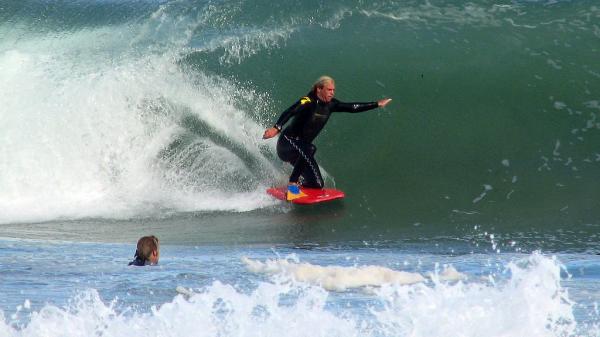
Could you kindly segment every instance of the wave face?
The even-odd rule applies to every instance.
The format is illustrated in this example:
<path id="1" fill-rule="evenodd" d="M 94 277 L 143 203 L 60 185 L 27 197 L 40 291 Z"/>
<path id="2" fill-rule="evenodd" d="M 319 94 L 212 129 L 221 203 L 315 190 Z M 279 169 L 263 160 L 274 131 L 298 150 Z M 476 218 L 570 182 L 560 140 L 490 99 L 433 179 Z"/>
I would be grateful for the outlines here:
<path id="1" fill-rule="evenodd" d="M 579 226 L 598 222 L 599 206 L 600 76 L 597 45 L 600 38 L 600 8 L 594 1 L 517 1 L 502 6 L 490 1 L 464 3 L 455 1 L 377 1 L 295 2 L 183 1 L 126 1 L 56 2 L 28 1 L 3 5 L 0 11 L 0 153 L 0 222 L 42 221 L 59 218 L 160 216 L 181 211 L 247 211 L 275 204 L 263 194 L 264 187 L 285 181 L 290 168 L 280 164 L 274 154 L 274 143 L 260 140 L 263 129 L 274 122 L 280 112 L 308 90 L 313 80 L 325 73 L 335 77 L 340 100 L 365 101 L 391 96 L 394 100 L 388 108 L 358 115 L 335 115 L 317 141 L 319 163 L 348 195 L 349 221 L 361 226 L 367 221 L 391 228 L 400 224 L 455 223 L 489 223 L 501 226 L 568 224 Z"/>
<path id="2" fill-rule="evenodd" d="M 270 172 L 279 172 L 269 159 L 270 150 L 261 145 L 255 136 L 261 129 L 259 118 L 265 96 L 219 76 L 192 70 L 181 61 L 190 48 L 189 28 L 209 20 L 189 13 L 184 16 L 166 4 L 153 6 L 136 3 L 47 4 L 34 2 L 22 5 L 1 29 L 9 38 L 3 39 L 0 56 L 2 103 L 2 154 L 0 185 L 1 221 L 47 220 L 57 217 L 88 217 L 92 216 L 125 217 L 186 210 L 249 210 L 267 203 L 262 192 Z M 256 108 L 252 111 L 243 108 L 245 104 Z"/>

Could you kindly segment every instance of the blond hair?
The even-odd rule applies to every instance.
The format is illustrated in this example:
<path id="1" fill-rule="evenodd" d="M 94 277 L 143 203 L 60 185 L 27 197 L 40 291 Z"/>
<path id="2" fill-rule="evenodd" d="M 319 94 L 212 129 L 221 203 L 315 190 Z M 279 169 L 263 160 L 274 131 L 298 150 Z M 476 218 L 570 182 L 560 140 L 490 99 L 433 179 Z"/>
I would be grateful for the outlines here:
<path id="1" fill-rule="evenodd" d="M 324 76 L 319 77 L 315 83 L 313 85 L 311 90 L 312 92 L 316 92 L 317 88 L 322 88 L 328 83 L 335 83 L 334 79 L 331 77 L 326 75 L 322 75 Z"/>

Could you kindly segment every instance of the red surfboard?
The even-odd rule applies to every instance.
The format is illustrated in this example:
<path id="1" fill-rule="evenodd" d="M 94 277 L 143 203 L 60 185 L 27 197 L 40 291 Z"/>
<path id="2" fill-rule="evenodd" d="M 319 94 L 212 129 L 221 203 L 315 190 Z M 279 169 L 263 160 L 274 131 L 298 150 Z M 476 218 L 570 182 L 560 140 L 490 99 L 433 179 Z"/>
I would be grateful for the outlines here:
<path id="1" fill-rule="evenodd" d="M 306 196 L 299 197 L 290 201 L 291 203 L 298 204 L 311 204 L 334 200 L 344 198 L 345 194 L 340 190 L 330 188 L 318 189 L 311 188 L 307 188 L 301 187 L 301 192 Z M 267 189 L 267 193 L 280 200 L 287 201 L 286 197 L 287 193 L 287 186 L 282 186 L 280 187 L 275 187 Z"/>

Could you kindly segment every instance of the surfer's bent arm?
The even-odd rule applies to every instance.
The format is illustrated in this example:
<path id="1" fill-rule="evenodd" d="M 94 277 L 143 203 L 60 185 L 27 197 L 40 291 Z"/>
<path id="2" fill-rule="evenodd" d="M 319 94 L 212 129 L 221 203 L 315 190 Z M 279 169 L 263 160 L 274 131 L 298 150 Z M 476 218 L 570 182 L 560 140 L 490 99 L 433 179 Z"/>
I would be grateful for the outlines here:
<path id="1" fill-rule="evenodd" d="M 288 122 L 290 118 L 306 107 L 311 101 L 308 97 L 304 97 L 296 102 L 283 112 L 273 127 L 274 127 L 281 131 L 282 127 Z"/>
<path id="2" fill-rule="evenodd" d="M 285 124 L 289 121 L 289 119 L 306 106 L 306 103 L 310 103 L 310 100 L 306 101 L 306 97 L 302 98 L 304 99 L 299 100 L 283 112 L 275 124 L 270 128 L 265 131 L 263 135 L 263 139 L 271 138 L 278 134 L 282 129 Z"/>

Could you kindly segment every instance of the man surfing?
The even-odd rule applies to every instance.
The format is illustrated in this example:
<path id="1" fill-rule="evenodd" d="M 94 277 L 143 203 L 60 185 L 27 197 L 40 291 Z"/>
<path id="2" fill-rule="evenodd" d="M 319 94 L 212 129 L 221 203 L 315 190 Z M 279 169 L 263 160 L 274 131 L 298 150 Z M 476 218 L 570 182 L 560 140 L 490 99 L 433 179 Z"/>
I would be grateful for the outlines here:
<path id="1" fill-rule="evenodd" d="M 321 76 L 313 85 L 311 91 L 283 112 L 275 124 L 264 132 L 263 139 L 269 139 L 281 133 L 277 143 L 277 153 L 280 159 L 290 163 L 294 167 L 289 179 L 287 194 L 287 200 L 290 201 L 302 195 L 300 187 L 322 189 L 324 184 L 319 167 L 314 157 L 316 148 L 312 143 L 327 122 L 332 112 L 344 112 L 357 113 L 385 106 L 392 100 L 388 98 L 374 102 L 360 103 L 344 103 L 334 98 L 335 90 L 335 82 L 330 76 Z M 288 126 L 282 131 L 283 126 L 293 117 L 295 117 Z"/>

